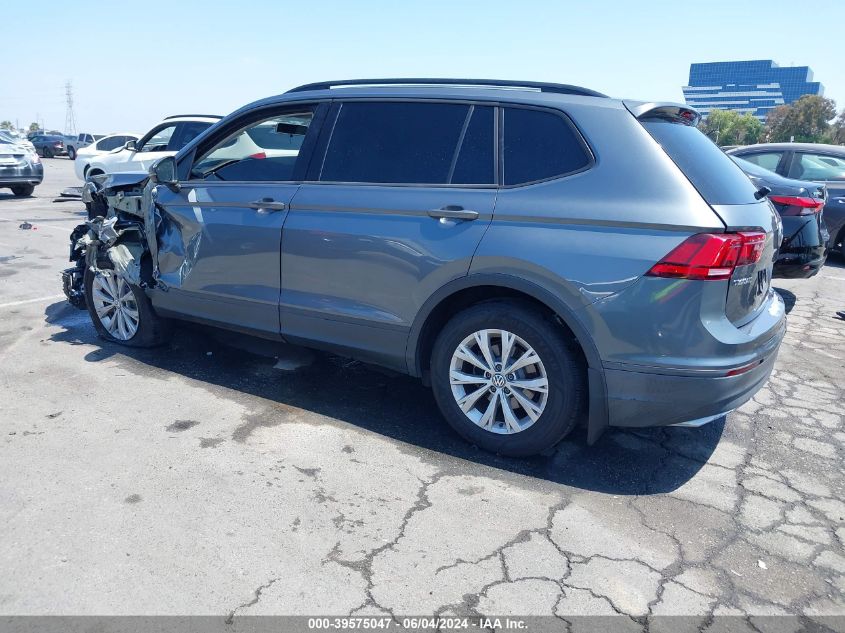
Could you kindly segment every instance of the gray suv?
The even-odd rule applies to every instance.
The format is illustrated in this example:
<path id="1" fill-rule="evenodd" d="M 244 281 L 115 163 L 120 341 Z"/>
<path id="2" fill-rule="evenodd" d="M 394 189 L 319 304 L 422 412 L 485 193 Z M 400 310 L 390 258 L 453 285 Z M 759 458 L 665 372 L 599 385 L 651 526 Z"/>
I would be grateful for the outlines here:
<path id="1" fill-rule="evenodd" d="M 772 205 L 729 158 L 695 128 L 699 115 L 684 105 L 622 101 L 574 86 L 506 81 L 390 79 L 310 84 L 241 108 L 203 133 L 173 157 L 162 158 L 147 174 L 118 174 L 96 178 L 83 193 L 88 200 L 99 199 L 109 213 L 77 228 L 72 238 L 72 267 L 65 272 L 65 291 L 75 306 L 86 306 L 102 338 L 129 346 L 153 346 L 166 339 L 169 318 L 189 320 L 326 350 L 417 376 L 431 386 L 444 416 L 459 434 L 478 446 L 507 455 L 531 455 L 552 446 L 584 419 L 590 443 L 607 427 L 699 425 L 726 414 L 752 397 L 769 377 L 785 330 L 785 305 L 769 284 L 781 228 Z"/>

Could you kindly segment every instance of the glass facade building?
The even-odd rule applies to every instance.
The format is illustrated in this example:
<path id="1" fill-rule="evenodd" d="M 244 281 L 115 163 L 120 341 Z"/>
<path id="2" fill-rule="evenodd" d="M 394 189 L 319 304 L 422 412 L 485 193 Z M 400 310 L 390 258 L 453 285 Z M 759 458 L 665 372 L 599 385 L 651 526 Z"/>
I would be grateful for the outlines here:
<path id="1" fill-rule="evenodd" d="M 771 109 L 780 105 L 789 104 L 806 94 L 823 95 L 823 84 L 813 81 L 813 72 L 808 66 L 792 67 L 781 67 L 772 60 L 753 60 L 691 64 L 688 85 L 682 87 L 686 103 L 705 115 L 712 109 L 725 109 L 752 114 L 763 122 Z"/>

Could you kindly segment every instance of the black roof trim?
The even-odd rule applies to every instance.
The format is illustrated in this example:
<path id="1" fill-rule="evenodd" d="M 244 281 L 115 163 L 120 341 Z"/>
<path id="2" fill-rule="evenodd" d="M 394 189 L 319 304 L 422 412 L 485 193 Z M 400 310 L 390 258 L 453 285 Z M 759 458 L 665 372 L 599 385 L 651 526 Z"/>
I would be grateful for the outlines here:
<path id="1" fill-rule="evenodd" d="M 176 118 L 188 117 L 192 117 L 213 118 L 220 119 L 224 118 L 220 115 L 208 114 L 180 114 L 176 115 L 166 116 L 163 120 L 168 120 Z"/>
<path id="2" fill-rule="evenodd" d="M 289 93 L 329 89 L 335 87 L 366 86 L 438 86 L 482 87 L 516 89 L 523 88 L 544 92 L 599 97 L 608 96 L 590 89 L 571 85 L 551 83 L 526 81 L 479 79 L 431 78 L 384 78 L 382 79 L 362 79 L 319 82 L 302 85 L 287 91 Z"/>

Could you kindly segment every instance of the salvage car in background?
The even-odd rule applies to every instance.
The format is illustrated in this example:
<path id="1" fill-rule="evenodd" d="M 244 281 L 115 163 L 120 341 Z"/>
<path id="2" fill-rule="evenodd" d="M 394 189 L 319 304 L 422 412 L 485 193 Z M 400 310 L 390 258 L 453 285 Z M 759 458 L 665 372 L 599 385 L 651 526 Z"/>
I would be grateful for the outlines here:
<path id="1" fill-rule="evenodd" d="M 165 156 L 173 155 L 210 126 L 219 121 L 221 117 L 214 115 L 178 115 L 168 117 L 149 131 L 139 140 L 128 140 L 121 149 L 92 157 L 88 164 L 88 168 L 85 177 L 122 172 L 145 171 L 157 160 Z"/>
<path id="2" fill-rule="evenodd" d="M 15 196 L 22 197 L 31 195 L 37 185 L 43 181 L 43 165 L 38 155 L 24 146 L 8 142 L 0 137 L 0 188 L 10 188 Z"/>
<path id="3" fill-rule="evenodd" d="M 830 235 L 829 248 L 845 258 L 845 146 L 805 143 L 772 143 L 747 146 L 734 149 L 727 152 L 789 178 L 824 183 L 828 193 L 828 199 L 824 209 L 824 220 Z"/>
<path id="4" fill-rule="evenodd" d="M 65 141 L 65 137 L 61 135 L 36 135 L 31 138 L 31 142 L 40 156 L 47 158 L 66 154 Z"/>
<path id="5" fill-rule="evenodd" d="M 108 135 L 78 151 L 74 164 L 75 173 L 79 179 L 84 181 L 88 173 L 92 161 L 97 157 L 107 153 L 120 151 L 128 141 L 137 141 L 141 135 L 133 132 L 122 132 Z"/>
<path id="6" fill-rule="evenodd" d="M 768 197 L 780 215 L 783 225 L 783 238 L 773 270 L 773 276 L 783 278 L 809 278 L 816 274 L 825 263 L 829 236 L 823 217 L 823 210 L 828 197 L 825 185 L 811 182 L 788 179 L 737 156 L 730 156 L 758 188 L 765 187 L 770 190 Z"/>
<path id="7" fill-rule="evenodd" d="M 77 227 L 71 237 L 71 267 L 63 275 L 64 290 L 72 304 L 86 307 L 99 335 L 109 341 L 134 347 L 154 346 L 167 338 L 169 318 L 186 319 L 332 351 L 417 376 L 431 385 L 443 415 L 459 434 L 484 449 L 510 455 L 530 455 L 551 447 L 586 417 L 588 442 L 596 441 L 606 427 L 697 426 L 718 419 L 750 399 L 770 376 L 786 326 L 783 300 L 770 287 L 773 260 L 782 236 L 777 213 L 740 169 L 695 127 L 699 114 L 685 105 L 615 100 L 583 87 L 511 81 L 381 79 L 306 85 L 237 110 L 174 155 L 159 159 L 148 174 L 113 174 L 87 182 L 82 195 L 102 199 L 107 213 Z"/>

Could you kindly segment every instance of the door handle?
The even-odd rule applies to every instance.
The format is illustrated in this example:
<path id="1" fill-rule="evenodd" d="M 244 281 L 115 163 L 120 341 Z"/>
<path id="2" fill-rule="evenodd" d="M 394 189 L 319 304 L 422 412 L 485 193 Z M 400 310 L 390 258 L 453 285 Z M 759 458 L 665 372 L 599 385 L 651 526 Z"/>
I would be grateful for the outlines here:
<path id="1" fill-rule="evenodd" d="M 247 206 L 262 212 L 277 211 L 286 209 L 286 203 L 274 201 L 272 198 L 263 198 L 250 203 Z"/>
<path id="2" fill-rule="evenodd" d="M 479 215 L 478 211 L 464 209 L 462 206 L 454 205 L 448 205 L 439 209 L 429 210 L 428 215 L 433 218 L 444 219 L 452 219 L 469 221 L 477 219 Z"/>

